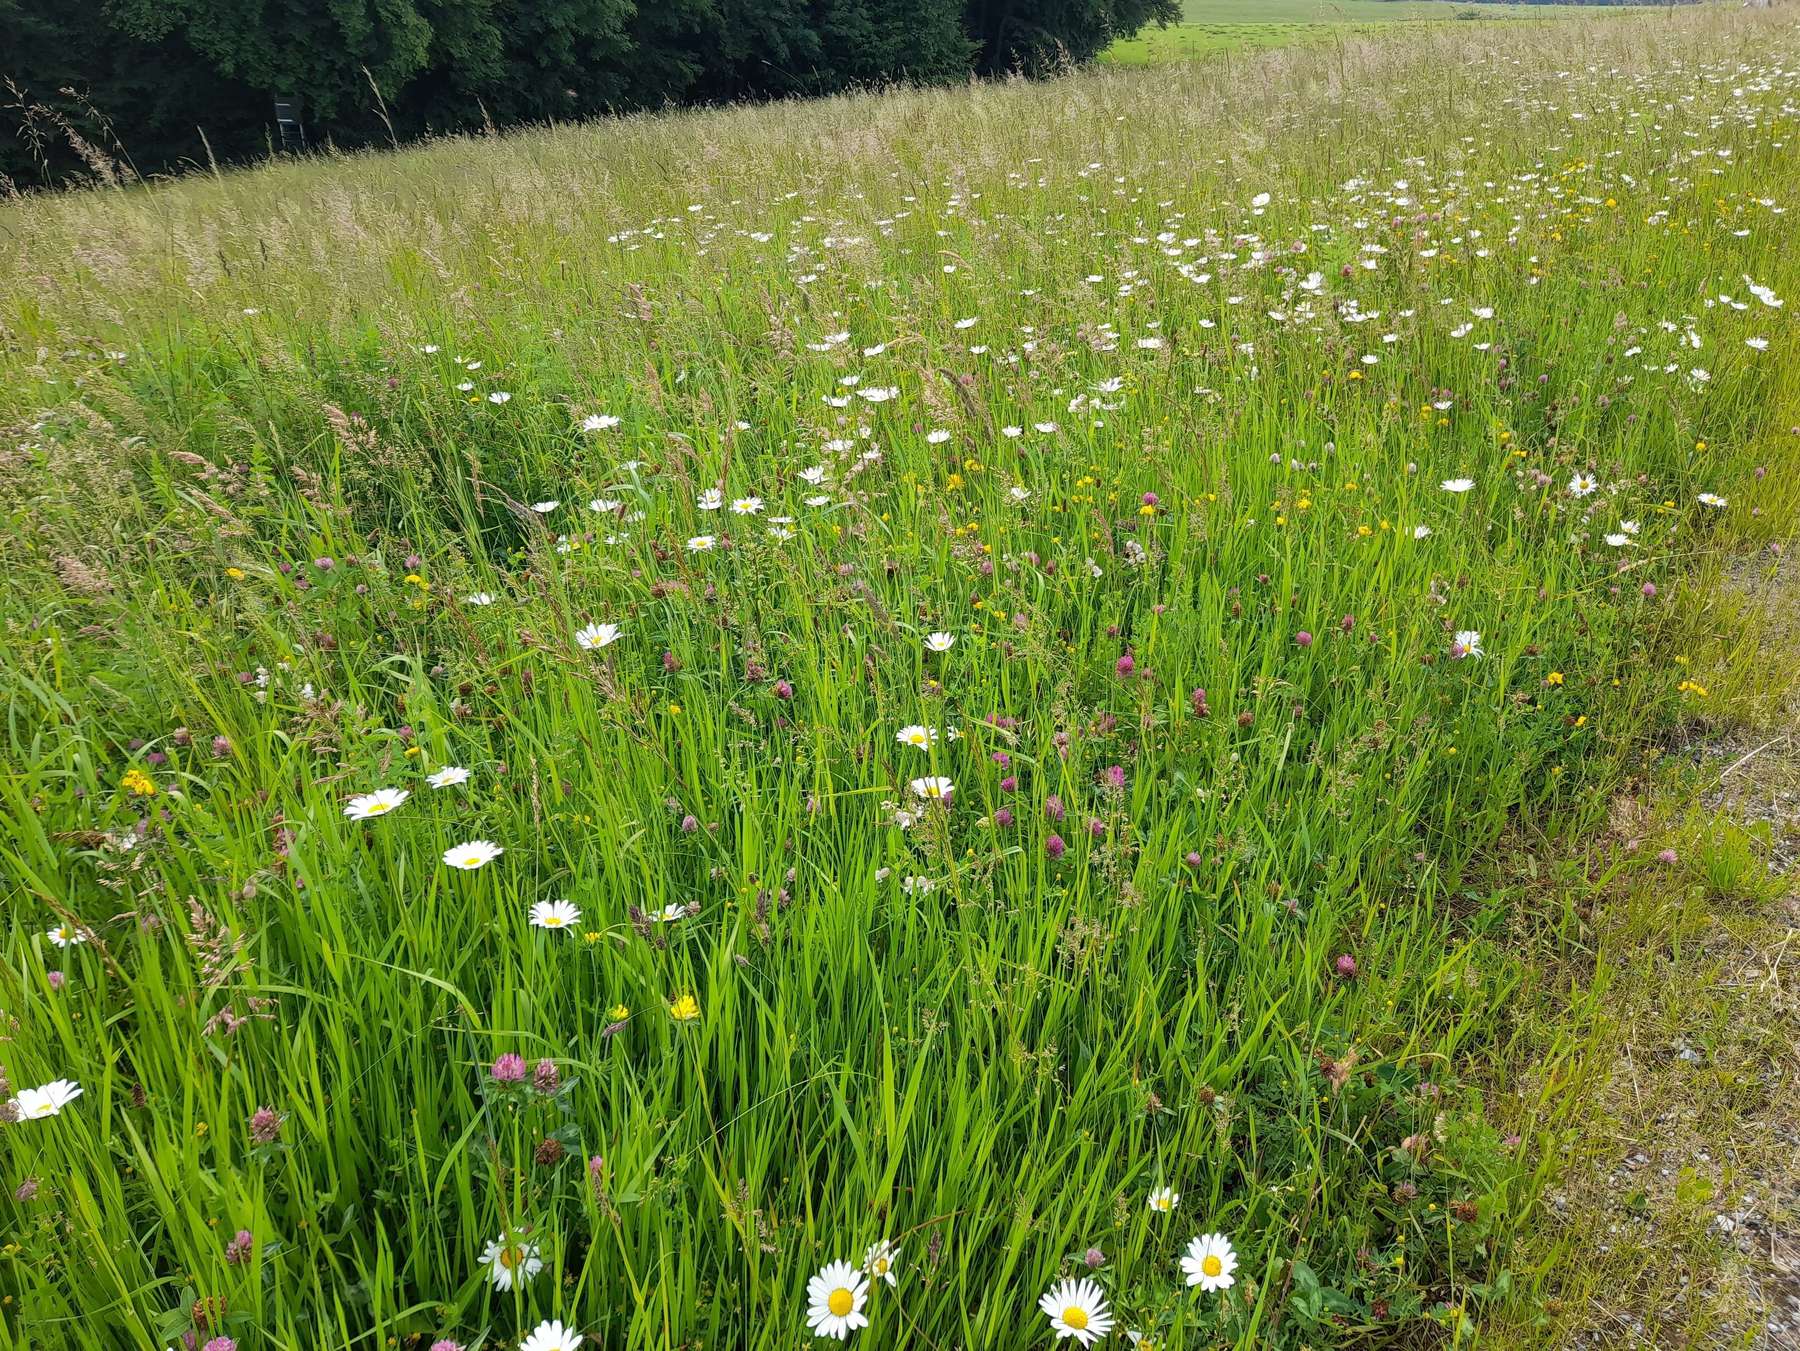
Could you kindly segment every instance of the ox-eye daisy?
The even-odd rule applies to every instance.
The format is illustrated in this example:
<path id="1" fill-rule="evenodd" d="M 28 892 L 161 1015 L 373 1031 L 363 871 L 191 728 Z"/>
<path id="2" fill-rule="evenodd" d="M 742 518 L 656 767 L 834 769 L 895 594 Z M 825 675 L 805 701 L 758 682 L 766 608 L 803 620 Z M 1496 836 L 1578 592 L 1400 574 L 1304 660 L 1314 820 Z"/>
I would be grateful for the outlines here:
<path id="1" fill-rule="evenodd" d="M 87 935 L 75 925 L 66 922 L 44 932 L 46 937 L 55 947 L 64 948 L 87 941 Z"/>
<path id="2" fill-rule="evenodd" d="M 554 901 L 539 901 L 532 906 L 530 912 L 530 922 L 536 927 L 548 929 L 571 929 L 579 920 L 582 912 L 565 898 Z"/>
<path id="3" fill-rule="evenodd" d="M 1198 1286 L 1208 1292 L 1230 1287 L 1235 1281 L 1234 1273 L 1237 1263 L 1237 1257 L 1228 1238 L 1222 1234 L 1210 1233 L 1198 1236 L 1191 1240 L 1186 1253 L 1180 1260 L 1180 1265 L 1189 1286 Z"/>
<path id="4" fill-rule="evenodd" d="M 1073 1338 L 1086 1348 L 1109 1333 L 1114 1321 L 1099 1286 L 1089 1279 L 1064 1280 L 1040 1298 L 1040 1309 L 1048 1318 L 1058 1340 Z"/>
<path id="5" fill-rule="evenodd" d="M 532 1279 L 544 1268 L 537 1245 L 503 1235 L 486 1246 L 481 1255 L 480 1262 L 489 1268 L 489 1279 L 498 1290 L 507 1291 Z"/>
<path id="6" fill-rule="evenodd" d="M 1181 1195 L 1169 1187 L 1165 1186 L 1151 1191 L 1147 1201 L 1148 1210 L 1160 1213 L 1171 1213 L 1177 1206 Z"/>
<path id="7" fill-rule="evenodd" d="M 590 623 L 575 633 L 577 644 L 585 650 L 597 650 L 611 644 L 619 638 L 621 631 L 619 626 L 610 623 L 598 624 Z"/>
<path id="8" fill-rule="evenodd" d="M 584 1338 L 558 1320 L 545 1320 L 521 1344 L 520 1351 L 574 1351 Z"/>
<path id="9" fill-rule="evenodd" d="M 936 742 L 938 734 L 936 729 L 918 725 L 909 725 L 899 730 L 896 740 L 901 744 L 926 749 Z"/>
<path id="10" fill-rule="evenodd" d="M 504 852 L 503 848 L 489 841 L 475 840 L 456 845 L 445 851 L 443 861 L 446 865 L 460 870 L 471 871 L 481 868 Z"/>
<path id="11" fill-rule="evenodd" d="M 461 785 L 470 779 L 471 773 L 467 768 L 459 766 L 446 766 L 428 775 L 426 781 L 429 786 L 435 789 L 441 789 Z"/>
<path id="12" fill-rule="evenodd" d="M 1444 491 L 1460 494 L 1470 491 L 1474 486 L 1474 480 L 1469 478 L 1454 478 L 1442 482 L 1441 486 Z"/>
<path id="13" fill-rule="evenodd" d="M 563 1327 L 559 1319 L 544 1319 L 525 1341 L 518 1344 L 518 1351 L 572 1351 L 581 1345 L 581 1333 Z"/>
<path id="14" fill-rule="evenodd" d="M 58 1080 L 37 1088 L 21 1089 L 9 1104 L 16 1110 L 18 1120 L 42 1119 L 57 1115 L 65 1106 L 82 1093 L 82 1089 L 73 1081 Z"/>
<path id="15" fill-rule="evenodd" d="M 952 781 L 945 777 L 934 776 L 915 779 L 910 782 L 911 791 L 918 797 L 936 800 L 948 801 L 952 796 L 954 789 Z"/>
<path id="16" fill-rule="evenodd" d="M 808 1325 L 814 1335 L 846 1340 L 850 1331 L 867 1326 L 869 1320 L 863 1312 L 868 1292 L 868 1279 L 847 1261 L 837 1261 L 827 1265 L 809 1281 L 807 1289 L 808 1303 Z"/>
<path id="17" fill-rule="evenodd" d="M 934 632 L 927 635 L 923 643 L 927 649 L 934 652 L 945 652 L 956 642 L 954 635 L 943 632 Z"/>
<path id="18" fill-rule="evenodd" d="M 383 788 L 371 793 L 350 798 L 343 809 L 345 816 L 352 820 L 361 821 L 383 815 L 401 806 L 410 796 L 409 790 L 394 788 Z"/>
<path id="19" fill-rule="evenodd" d="M 886 1239 L 882 1239 L 870 1246 L 865 1255 L 862 1269 L 865 1275 L 873 1279 L 883 1279 L 891 1286 L 896 1283 L 895 1269 L 901 1250 Z"/>

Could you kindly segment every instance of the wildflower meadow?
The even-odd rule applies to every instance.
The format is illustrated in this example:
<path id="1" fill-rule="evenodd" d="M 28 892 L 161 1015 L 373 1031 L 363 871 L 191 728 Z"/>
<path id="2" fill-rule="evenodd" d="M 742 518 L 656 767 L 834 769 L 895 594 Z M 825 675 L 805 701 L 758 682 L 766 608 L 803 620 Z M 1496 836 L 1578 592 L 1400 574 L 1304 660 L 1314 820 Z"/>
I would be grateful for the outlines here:
<path id="1" fill-rule="evenodd" d="M 1796 476 L 1800 24 L 1781 6 L 1536 23 L 1427 25 L 1204 62 L 613 120 L 0 203 L 0 710 L 0 1345 L 37 1348 L 337 1349 L 1283 1347 L 1465 1343 L 1494 1310 L 1531 1310 L 1554 1273 L 1533 1235 L 1560 1149 L 1504 1084 L 1519 925 L 1483 886 L 1483 860 L 1509 829 L 1551 840 L 1588 829 L 1635 755 L 1731 676 L 1688 659 L 1703 562 L 1791 530 Z"/>

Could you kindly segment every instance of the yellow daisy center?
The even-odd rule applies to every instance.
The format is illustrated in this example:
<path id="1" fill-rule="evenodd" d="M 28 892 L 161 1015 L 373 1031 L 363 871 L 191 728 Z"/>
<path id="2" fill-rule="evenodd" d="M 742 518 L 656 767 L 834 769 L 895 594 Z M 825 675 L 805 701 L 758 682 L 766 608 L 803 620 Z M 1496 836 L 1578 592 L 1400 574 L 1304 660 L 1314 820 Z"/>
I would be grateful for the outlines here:
<path id="1" fill-rule="evenodd" d="M 1072 1305 L 1063 1309 L 1062 1320 L 1067 1327 L 1078 1331 L 1085 1330 L 1089 1324 L 1089 1314 L 1085 1309 L 1079 1306 Z"/>
<path id="2" fill-rule="evenodd" d="M 854 1298 L 852 1293 L 849 1289 L 841 1287 L 831 1292 L 827 1300 L 827 1306 L 832 1315 L 842 1317 L 850 1313 L 854 1305 Z"/>
<path id="3" fill-rule="evenodd" d="M 873 1265 L 874 1272 L 878 1275 L 885 1275 L 889 1268 L 890 1264 L 887 1258 L 878 1258 Z"/>
<path id="4" fill-rule="evenodd" d="M 1210 1277 L 1216 1277 L 1220 1275 L 1223 1269 L 1221 1260 L 1217 1255 L 1209 1254 L 1202 1260 L 1201 1267 L 1204 1274 Z"/>
<path id="5" fill-rule="evenodd" d="M 392 803 L 383 801 L 368 804 L 365 809 L 368 814 L 372 815 L 384 813 L 391 808 Z"/>
<path id="6" fill-rule="evenodd" d="M 553 914 L 546 915 L 543 922 L 546 927 L 561 927 L 564 923 L 563 917 Z"/>
<path id="7" fill-rule="evenodd" d="M 509 1247 L 502 1250 L 497 1259 L 501 1267 L 510 1270 L 521 1264 L 524 1258 L 523 1249 L 518 1247 Z"/>

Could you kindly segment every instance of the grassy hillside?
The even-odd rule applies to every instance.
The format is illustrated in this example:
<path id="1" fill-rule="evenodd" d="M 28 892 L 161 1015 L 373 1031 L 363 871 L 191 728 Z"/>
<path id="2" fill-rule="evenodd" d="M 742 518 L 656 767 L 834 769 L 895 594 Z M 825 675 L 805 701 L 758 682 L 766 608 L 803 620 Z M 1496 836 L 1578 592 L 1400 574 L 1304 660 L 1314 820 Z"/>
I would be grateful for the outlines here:
<path id="1" fill-rule="evenodd" d="M 1551 1107 L 1489 1100 L 1528 976 L 1506 895 L 1485 888 L 1497 840 L 1581 840 L 1649 739 L 1742 678 L 1692 645 L 1692 579 L 1707 561 L 1792 528 L 1796 150 L 1791 85 L 1800 32 L 1780 15 L 1522 24 L 1503 46 L 1460 24 L 1237 62 L 629 120 L 0 206 L 0 407 L 3 966 L 0 1327 L 15 1346 L 500 1347 L 799 1347 L 820 1327 L 878 1347 L 1025 1348 L 1128 1332 L 1158 1347 L 1438 1344 L 1496 1311 L 1530 1328 L 1554 1276 L 1533 1242 L 1537 1199 L 1563 1157 Z"/>
<path id="2" fill-rule="evenodd" d="M 1185 0 L 1182 22 L 1165 28 L 1147 28 L 1134 37 L 1113 43 L 1105 59 L 1122 64 L 1143 64 L 1190 58 L 1212 52 L 1282 46 L 1298 42 L 1335 40 L 1395 22 L 1423 22 L 1585 19 L 1648 13 L 1647 7 L 1562 4 L 1459 3 L 1455 0 Z"/>

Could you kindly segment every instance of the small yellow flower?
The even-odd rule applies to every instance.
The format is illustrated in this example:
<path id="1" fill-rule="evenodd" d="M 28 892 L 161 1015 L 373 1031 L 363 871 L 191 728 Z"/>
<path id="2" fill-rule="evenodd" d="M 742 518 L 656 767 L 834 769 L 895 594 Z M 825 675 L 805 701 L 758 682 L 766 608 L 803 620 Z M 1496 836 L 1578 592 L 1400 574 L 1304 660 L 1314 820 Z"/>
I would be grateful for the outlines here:
<path id="1" fill-rule="evenodd" d="M 1552 671 L 1545 678 L 1545 684 L 1552 686 L 1562 686 L 1564 683 L 1564 675 L 1559 671 Z"/>
<path id="2" fill-rule="evenodd" d="M 132 795 L 144 797 L 154 796 L 157 792 L 157 788 L 153 780 L 140 769 L 134 768 L 127 771 L 121 782 L 121 786 Z"/>
<path id="3" fill-rule="evenodd" d="M 684 994 L 675 998 L 670 1005 L 671 1016 L 678 1022 L 685 1023 L 697 1020 L 700 1016 L 700 1008 L 696 997 L 691 994 Z"/>
<path id="4" fill-rule="evenodd" d="M 244 580 L 247 575 L 243 569 L 233 566 L 225 570 L 227 576 L 234 580 Z"/>
<path id="5" fill-rule="evenodd" d="M 608 1015 L 610 1020 L 614 1022 L 624 1021 L 630 1017 L 630 1009 L 625 1003 L 619 1003 L 611 1008 Z"/>
<path id="6" fill-rule="evenodd" d="M 682 707 L 678 702 L 670 701 L 667 706 L 667 711 L 670 716 L 678 716 L 683 712 Z"/>

